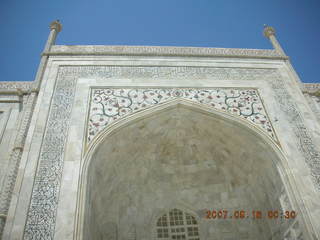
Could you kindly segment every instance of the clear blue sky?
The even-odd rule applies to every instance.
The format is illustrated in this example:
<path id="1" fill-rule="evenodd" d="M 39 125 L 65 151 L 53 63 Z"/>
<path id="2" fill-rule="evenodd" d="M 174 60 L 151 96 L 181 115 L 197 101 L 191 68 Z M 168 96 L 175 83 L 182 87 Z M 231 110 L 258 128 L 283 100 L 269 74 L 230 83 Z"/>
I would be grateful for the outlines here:
<path id="1" fill-rule="evenodd" d="M 178 46 L 219 47 L 234 48 L 257 48 L 264 49 L 271 48 L 269 41 L 262 36 L 263 23 L 276 27 L 277 37 L 303 82 L 320 82 L 320 27 L 320 0 L 314 0 L 264 0 L 155 0 L 63 0 L 30 0 L 26 1 L 10 0 L 0 0 L 0 19 L 1 23 L 0 46 L 1 50 L 0 61 L 0 81 L 33 81 L 41 54 L 49 32 L 48 25 L 52 20 L 60 19 L 64 27 L 57 40 L 57 44 L 76 45 L 145 45 Z"/>

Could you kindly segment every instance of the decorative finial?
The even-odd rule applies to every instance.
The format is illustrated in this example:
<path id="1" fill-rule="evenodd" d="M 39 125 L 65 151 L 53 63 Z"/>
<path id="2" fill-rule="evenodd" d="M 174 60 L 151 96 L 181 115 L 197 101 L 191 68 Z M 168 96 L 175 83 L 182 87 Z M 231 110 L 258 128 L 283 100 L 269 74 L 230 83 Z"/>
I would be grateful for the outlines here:
<path id="1" fill-rule="evenodd" d="M 273 27 L 269 26 L 268 27 L 265 23 L 264 25 L 264 29 L 263 33 L 265 37 L 269 38 L 271 35 L 275 35 L 275 29 Z"/>
<path id="2" fill-rule="evenodd" d="M 55 29 L 58 33 L 59 32 L 62 30 L 62 25 L 59 20 L 58 20 L 51 22 L 50 27 L 51 30 Z"/>

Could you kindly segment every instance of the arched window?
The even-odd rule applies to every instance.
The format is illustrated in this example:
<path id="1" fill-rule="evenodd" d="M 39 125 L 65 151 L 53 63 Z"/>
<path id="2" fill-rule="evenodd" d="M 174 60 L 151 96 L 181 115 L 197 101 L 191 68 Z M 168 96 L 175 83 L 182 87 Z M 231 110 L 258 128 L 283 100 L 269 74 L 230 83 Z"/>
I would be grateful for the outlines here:
<path id="1" fill-rule="evenodd" d="M 195 217 L 188 213 L 186 213 L 176 208 L 171 210 L 167 213 L 158 218 L 156 226 L 156 233 L 157 239 L 174 239 L 195 240 L 200 240 L 199 235 L 199 231 L 198 224 Z"/>

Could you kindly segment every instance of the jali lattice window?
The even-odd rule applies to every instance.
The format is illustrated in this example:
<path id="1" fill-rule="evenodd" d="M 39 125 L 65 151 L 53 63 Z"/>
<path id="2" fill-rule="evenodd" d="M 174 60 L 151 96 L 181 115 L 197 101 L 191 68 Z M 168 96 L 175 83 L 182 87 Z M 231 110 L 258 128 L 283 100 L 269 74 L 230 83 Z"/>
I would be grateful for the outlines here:
<path id="1" fill-rule="evenodd" d="M 186 213 L 178 209 L 172 209 L 167 213 L 163 215 L 157 220 L 156 229 L 156 233 L 157 239 L 172 239 L 176 240 L 180 239 L 187 240 L 200 240 L 198 224 L 195 217 L 188 213 Z"/>

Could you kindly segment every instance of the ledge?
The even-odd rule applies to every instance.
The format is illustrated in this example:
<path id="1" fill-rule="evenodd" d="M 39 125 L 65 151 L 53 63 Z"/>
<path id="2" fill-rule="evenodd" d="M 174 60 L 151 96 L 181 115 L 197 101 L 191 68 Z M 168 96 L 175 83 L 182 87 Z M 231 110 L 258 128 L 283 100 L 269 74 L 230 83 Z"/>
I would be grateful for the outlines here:
<path id="1" fill-rule="evenodd" d="M 279 54 L 276 50 L 262 49 L 248 49 L 226 48 L 211 48 L 189 47 L 173 47 L 151 46 L 115 46 L 93 45 L 53 45 L 50 52 L 45 52 L 41 55 L 47 56 L 66 55 L 110 55 L 139 56 L 173 56 L 216 57 L 250 58 L 257 58 L 280 59 L 286 60 L 289 57 Z"/>
<path id="2" fill-rule="evenodd" d="M 303 87 L 305 91 L 315 92 L 320 90 L 320 83 L 303 83 Z"/>
<path id="3" fill-rule="evenodd" d="M 33 85 L 33 81 L 28 82 L 26 81 L 0 81 L 0 90 L 2 94 L 13 94 L 17 93 L 18 95 L 18 92 L 16 92 L 16 89 L 20 89 L 22 91 L 29 91 L 30 89 Z M 14 93 L 11 92 L 14 91 Z"/>
<path id="4" fill-rule="evenodd" d="M 308 94 L 308 95 L 320 98 L 320 83 L 303 83 L 303 86 L 302 91 L 304 94 Z"/>

